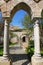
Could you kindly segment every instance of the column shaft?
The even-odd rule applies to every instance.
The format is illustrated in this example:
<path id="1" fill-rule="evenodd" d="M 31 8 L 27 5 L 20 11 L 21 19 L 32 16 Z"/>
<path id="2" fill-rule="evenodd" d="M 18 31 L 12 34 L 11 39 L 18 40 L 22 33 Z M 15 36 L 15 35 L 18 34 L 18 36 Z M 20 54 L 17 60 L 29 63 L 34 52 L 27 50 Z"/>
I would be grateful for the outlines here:
<path id="1" fill-rule="evenodd" d="M 35 23 L 34 28 L 34 55 L 36 56 L 40 56 L 40 39 L 39 32 L 39 28 L 38 19 Z"/>
<path id="2" fill-rule="evenodd" d="M 7 21 L 7 19 L 5 20 L 4 31 L 4 51 L 3 56 L 8 56 L 9 50 L 9 45 L 8 47 L 9 43 L 9 25 Z"/>

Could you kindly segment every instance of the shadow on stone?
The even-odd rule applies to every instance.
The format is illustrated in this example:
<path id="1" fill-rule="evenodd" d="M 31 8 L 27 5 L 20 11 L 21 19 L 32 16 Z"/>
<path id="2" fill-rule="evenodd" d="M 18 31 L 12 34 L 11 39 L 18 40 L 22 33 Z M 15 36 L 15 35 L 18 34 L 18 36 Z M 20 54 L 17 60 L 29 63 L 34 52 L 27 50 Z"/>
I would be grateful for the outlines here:
<path id="1" fill-rule="evenodd" d="M 13 47 L 11 48 L 12 47 L 8 48 L 12 50 L 22 49 L 22 47 Z"/>
<path id="2" fill-rule="evenodd" d="M 29 63 L 29 61 L 27 61 L 22 64 L 23 65 L 28 65 Z"/>
<path id="3" fill-rule="evenodd" d="M 28 58 L 27 54 L 12 54 L 10 55 L 12 59 L 12 62 L 15 62 L 16 61 L 28 59 Z"/>

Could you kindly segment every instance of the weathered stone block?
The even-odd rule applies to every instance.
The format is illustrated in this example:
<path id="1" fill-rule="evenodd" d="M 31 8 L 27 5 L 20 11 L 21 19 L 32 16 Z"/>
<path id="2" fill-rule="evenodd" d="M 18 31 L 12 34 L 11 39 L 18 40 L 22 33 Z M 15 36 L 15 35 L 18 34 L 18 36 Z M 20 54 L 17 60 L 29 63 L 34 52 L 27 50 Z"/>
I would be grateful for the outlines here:
<path id="1" fill-rule="evenodd" d="M 31 60 L 32 61 L 32 65 L 43 65 L 43 58 L 39 57 L 37 57 L 33 56 Z"/>
<path id="2" fill-rule="evenodd" d="M 4 59 L 4 58 L 0 58 L 0 65 L 12 65 L 12 61 L 10 60 L 5 59 L 7 60 Z"/>

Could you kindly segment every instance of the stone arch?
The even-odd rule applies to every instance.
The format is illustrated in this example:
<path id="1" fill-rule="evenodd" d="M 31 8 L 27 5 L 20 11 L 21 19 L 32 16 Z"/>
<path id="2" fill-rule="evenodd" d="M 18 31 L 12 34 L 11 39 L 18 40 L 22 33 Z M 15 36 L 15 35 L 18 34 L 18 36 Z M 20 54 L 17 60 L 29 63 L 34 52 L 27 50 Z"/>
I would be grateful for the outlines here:
<path id="1" fill-rule="evenodd" d="M 22 47 L 25 49 L 27 46 L 28 48 L 28 36 L 25 34 L 23 34 L 20 36 L 21 46 Z"/>
<path id="2" fill-rule="evenodd" d="M 26 11 L 30 16 L 31 17 L 32 16 L 31 12 L 33 11 L 31 9 L 26 3 L 22 2 L 20 3 L 15 6 L 14 7 L 11 12 L 11 19 L 15 13 L 19 10 L 22 9 Z"/>
<path id="3" fill-rule="evenodd" d="M 32 16 L 33 19 L 34 17 L 41 17 L 41 12 L 43 8 L 43 1 L 42 0 L 31 0 L 31 1 L 27 0 L 26 1 L 25 0 L 22 1 L 22 0 L 19 1 L 19 0 L 16 1 L 16 0 L 10 0 L 7 2 L 7 10 L 6 10 L 6 2 L 4 0 L 0 1 L 0 7 L 3 13 L 3 16 L 5 18 L 5 17 L 10 17 L 10 14 L 11 14 L 11 18 L 13 16 L 12 11 L 14 13 L 15 10 L 14 10 L 14 8 L 17 10 L 19 4 L 19 6 L 22 7 L 21 4 L 23 4 L 23 10 L 26 7 L 27 10 L 26 11 L 30 9 Z M 24 4 L 25 4 L 25 7 L 24 7 Z M 7 15 L 6 15 L 7 12 Z M 2 2 L 2 3 L 1 3 Z M 41 6 L 40 6 L 41 5 Z M 17 8 L 16 7 L 17 7 Z M 14 11 L 13 11 L 14 10 Z"/>
<path id="4" fill-rule="evenodd" d="M 23 33 L 20 37 L 20 40 L 21 38 L 23 43 L 23 37 L 26 37 L 25 33 L 24 35 Z"/>
<path id="5" fill-rule="evenodd" d="M 25 34 L 23 34 L 20 36 L 20 40 L 21 39 L 24 37 L 28 38 L 29 37 Z"/>
<path id="6" fill-rule="evenodd" d="M 19 0 L 16 1 L 16 0 L 11 0 L 12 3 L 14 1 L 15 2 L 10 4 L 9 6 L 9 3 L 10 1 L 7 3 L 8 6 L 7 6 L 7 10 L 6 10 L 6 3 L 3 2 L 4 0 L 1 0 L 0 4 L 1 6 L 0 7 L 2 11 L 4 19 L 5 18 L 5 27 L 4 27 L 4 52 L 3 55 L 4 57 L 3 58 L 0 58 L 1 59 L 1 62 L 0 63 L 1 65 L 3 65 L 3 63 L 5 64 L 5 61 L 6 61 L 6 63 L 9 63 L 7 65 L 12 65 L 10 64 L 11 63 L 9 59 L 9 48 L 8 48 L 8 44 L 7 43 L 9 43 L 8 38 L 9 38 L 9 35 L 8 35 L 9 34 L 9 25 L 8 22 L 10 22 L 7 20 L 10 17 L 10 14 L 11 14 L 11 17 L 13 17 L 13 14 L 15 14 L 15 13 L 17 10 L 24 9 L 26 11 L 29 12 L 30 15 L 31 16 L 31 9 L 32 9 L 32 15 L 33 17 L 36 17 L 38 18 L 41 17 L 40 13 L 41 13 L 42 10 L 43 8 L 43 0 L 40 1 L 39 3 L 37 3 L 35 2 L 37 0 L 33 1 L 33 0 L 23 0 L 23 2 L 19 3 Z M 35 21 L 34 20 L 35 24 L 34 24 L 34 45 L 35 45 L 34 56 L 32 57 L 32 65 L 38 65 L 38 64 L 41 65 L 42 64 L 43 65 L 43 62 L 42 59 L 40 59 L 41 58 L 41 55 L 40 55 L 40 36 L 39 36 L 39 25 L 38 22 L 39 22 L 39 19 Z M 11 5 L 11 8 L 12 10 L 10 10 L 10 5 Z M 2 60 L 5 60 L 4 62 L 2 62 Z M 3 5 L 1 5 L 1 1 Z M 37 61 L 36 61 L 36 58 L 37 58 Z M 20 0 L 21 2 L 22 0 Z M 25 4 L 24 2 L 26 2 Z M 19 3 L 18 5 L 17 3 Z M 29 5 L 31 6 L 29 7 Z M 41 61 L 39 62 L 39 60 Z M 29 1 L 27 2 L 27 1 Z M 16 2 L 18 2 L 16 3 Z M 26 4 L 26 3 L 28 3 Z M 29 4 L 27 5 L 27 4 Z M 5 8 L 3 9 L 3 8 Z M 7 13 L 7 15 L 6 14 Z M 39 0 L 38 0 L 39 1 Z M 12 5 L 11 4 L 12 4 Z M 17 4 L 17 5 L 16 4 Z M 16 5 L 16 6 L 15 5 Z M 25 8 L 25 9 L 24 8 Z M 10 13 L 11 12 L 11 13 Z M 7 60 L 7 61 L 6 61 Z M 8 61 L 9 60 L 9 61 Z M 8 62 L 7 62 L 8 61 Z"/>

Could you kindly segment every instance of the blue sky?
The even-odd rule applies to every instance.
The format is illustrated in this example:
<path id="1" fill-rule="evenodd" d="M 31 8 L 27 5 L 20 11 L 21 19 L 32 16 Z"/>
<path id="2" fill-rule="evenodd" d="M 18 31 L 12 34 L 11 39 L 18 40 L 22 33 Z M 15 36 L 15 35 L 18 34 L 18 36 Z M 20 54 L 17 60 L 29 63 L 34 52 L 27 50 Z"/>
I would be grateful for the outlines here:
<path id="1" fill-rule="evenodd" d="M 13 17 L 11 22 L 10 25 L 17 26 L 19 26 L 20 28 L 24 27 L 21 25 L 21 21 L 25 15 L 26 13 L 27 15 L 27 12 L 23 10 L 18 10 L 20 11 L 17 11 Z"/>
<path id="2" fill-rule="evenodd" d="M 0 19 L 2 19 L 2 12 L 0 12 Z"/>

